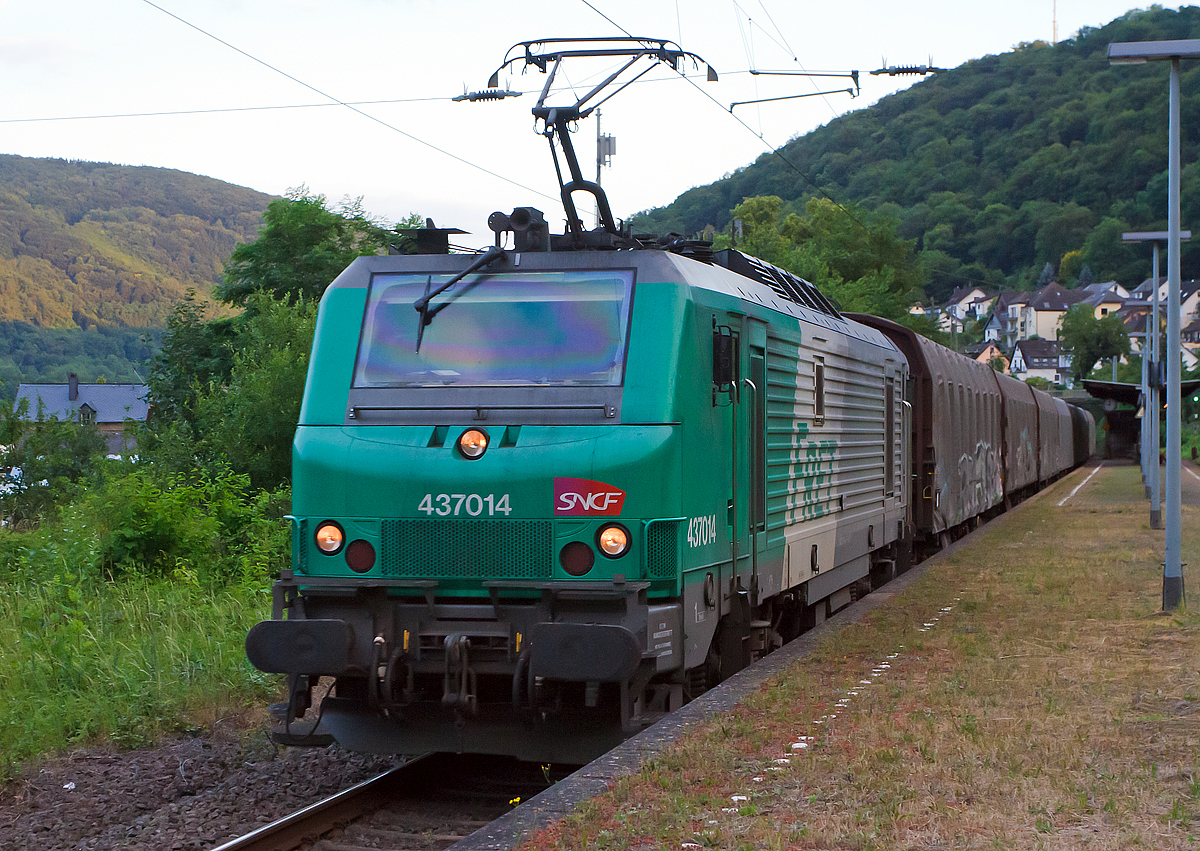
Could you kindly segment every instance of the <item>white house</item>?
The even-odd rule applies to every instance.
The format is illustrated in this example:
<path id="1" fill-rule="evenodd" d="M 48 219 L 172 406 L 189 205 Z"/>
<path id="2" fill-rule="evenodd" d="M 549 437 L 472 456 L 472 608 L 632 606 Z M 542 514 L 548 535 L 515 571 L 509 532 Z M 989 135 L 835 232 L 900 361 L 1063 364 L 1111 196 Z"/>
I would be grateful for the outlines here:
<path id="1" fill-rule="evenodd" d="M 1044 378 L 1052 383 L 1071 386 L 1070 358 L 1061 352 L 1057 340 L 1019 340 L 1014 348 L 1009 370 L 1012 375 L 1024 381 L 1034 377 Z"/>

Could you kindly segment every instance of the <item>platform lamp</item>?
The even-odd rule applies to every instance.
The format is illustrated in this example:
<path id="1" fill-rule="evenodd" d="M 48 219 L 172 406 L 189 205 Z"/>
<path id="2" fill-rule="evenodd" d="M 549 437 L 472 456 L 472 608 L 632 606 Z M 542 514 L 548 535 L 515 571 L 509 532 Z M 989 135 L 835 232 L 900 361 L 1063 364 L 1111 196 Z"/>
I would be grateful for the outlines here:
<path id="1" fill-rule="evenodd" d="M 1109 44 L 1108 55 L 1111 64 L 1141 64 L 1152 61 L 1170 61 L 1169 118 L 1167 264 L 1168 289 L 1166 353 L 1167 375 L 1166 472 L 1166 519 L 1163 583 L 1163 610 L 1171 611 L 1184 606 L 1185 594 L 1181 557 L 1182 536 L 1181 517 L 1181 375 L 1180 300 L 1180 64 L 1183 59 L 1200 59 L 1200 39 L 1113 43 Z"/>
<path id="2" fill-rule="evenodd" d="M 1128 243 L 1151 242 L 1153 249 L 1152 274 L 1152 312 L 1145 324 L 1142 347 L 1142 381 L 1143 415 L 1141 433 L 1142 441 L 1142 468 L 1147 498 L 1151 500 L 1150 523 L 1152 529 L 1163 529 L 1160 498 L 1158 467 L 1159 424 L 1157 412 L 1161 410 L 1160 389 L 1162 385 L 1160 367 L 1159 270 L 1159 244 L 1168 241 L 1168 232 L 1124 232 L 1121 240 Z M 1181 242 L 1190 240 L 1191 231 L 1183 231 L 1179 234 Z M 1154 375 L 1149 373 L 1153 364 Z"/>

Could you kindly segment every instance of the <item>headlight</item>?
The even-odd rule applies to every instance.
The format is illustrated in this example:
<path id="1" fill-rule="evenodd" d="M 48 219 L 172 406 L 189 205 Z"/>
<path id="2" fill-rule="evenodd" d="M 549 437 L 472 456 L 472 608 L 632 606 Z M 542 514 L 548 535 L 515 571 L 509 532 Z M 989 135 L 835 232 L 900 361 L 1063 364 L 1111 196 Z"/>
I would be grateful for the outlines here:
<path id="1" fill-rule="evenodd" d="M 331 521 L 327 521 L 321 524 L 316 531 L 315 538 L 316 545 L 321 552 L 332 555 L 340 551 L 344 542 L 344 532 L 338 524 Z"/>
<path id="2" fill-rule="evenodd" d="M 487 433 L 478 429 L 468 429 L 459 438 L 457 444 L 458 449 L 462 456 L 471 460 L 477 459 L 483 455 L 487 448 L 489 440 Z"/>
<path id="3" fill-rule="evenodd" d="M 603 554 L 610 558 L 617 558 L 622 556 L 628 551 L 630 544 L 629 533 L 624 527 L 616 524 L 612 524 L 601 528 L 596 538 L 598 547 Z"/>

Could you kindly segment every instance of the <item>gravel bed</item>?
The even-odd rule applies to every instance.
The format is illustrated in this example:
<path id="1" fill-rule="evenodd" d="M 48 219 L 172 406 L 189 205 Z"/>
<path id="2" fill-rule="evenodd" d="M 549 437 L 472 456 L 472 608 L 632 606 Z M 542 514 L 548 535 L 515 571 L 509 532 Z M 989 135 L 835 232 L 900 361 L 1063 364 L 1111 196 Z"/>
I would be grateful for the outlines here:
<path id="1" fill-rule="evenodd" d="M 34 849 L 41 851 L 128 849 L 179 851 L 211 848 L 393 767 L 393 758 L 348 753 L 337 748 L 280 748 L 271 743 L 264 729 L 258 732 L 217 732 L 170 740 L 158 748 L 125 752 L 103 749 L 79 750 L 39 765 L 0 789 L 0 851 Z"/>

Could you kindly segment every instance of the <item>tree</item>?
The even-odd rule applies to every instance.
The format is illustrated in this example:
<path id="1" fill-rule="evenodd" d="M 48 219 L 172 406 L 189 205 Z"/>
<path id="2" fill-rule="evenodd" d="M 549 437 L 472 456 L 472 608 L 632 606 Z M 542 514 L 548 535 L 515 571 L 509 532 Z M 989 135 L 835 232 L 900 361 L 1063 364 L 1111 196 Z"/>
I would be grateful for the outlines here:
<path id="1" fill-rule="evenodd" d="M 260 293 L 251 297 L 249 318 L 241 330 L 228 384 L 213 386 L 197 400 L 197 418 L 202 454 L 228 462 L 233 471 L 248 474 L 255 489 L 268 490 L 290 481 L 292 440 L 298 420 L 315 326 L 316 304 L 302 301 L 290 306 Z"/>
<path id="2" fill-rule="evenodd" d="M 797 267 L 818 265 L 828 270 L 826 279 L 815 282 L 845 310 L 870 313 L 907 323 L 909 306 L 924 299 L 924 290 L 928 277 L 914 250 L 914 243 L 896 236 L 896 223 L 856 206 L 841 205 L 827 199 L 814 198 L 807 201 L 804 218 L 792 214 L 783 222 L 782 233 L 794 246 L 790 262 Z"/>
<path id="3" fill-rule="evenodd" d="M 1075 279 L 1080 277 L 1083 264 L 1083 252 L 1081 248 L 1076 250 L 1070 251 L 1063 255 L 1059 263 L 1058 270 L 1058 278 L 1065 282 Z"/>
<path id="4" fill-rule="evenodd" d="M 399 228 L 420 223 L 414 214 L 391 230 L 362 210 L 361 199 L 343 201 L 336 209 L 330 209 L 324 196 L 310 194 L 304 186 L 289 191 L 286 197 L 271 202 L 263 217 L 263 226 L 256 240 L 236 247 L 225 267 L 224 282 L 217 287 L 217 296 L 226 303 L 244 307 L 252 293 L 265 292 L 277 299 L 292 302 L 301 299 L 316 301 L 332 281 L 355 257 L 385 252 L 389 244 L 400 241 Z"/>
<path id="5" fill-rule="evenodd" d="M 153 434 L 159 434 L 176 424 L 186 427 L 193 439 L 197 437 L 196 406 L 199 395 L 214 383 L 222 384 L 228 380 L 232 369 L 237 328 L 232 320 L 204 321 L 205 307 L 198 303 L 193 291 L 174 307 L 163 337 L 161 350 L 151 361 L 147 377 L 148 395 L 151 401 L 151 414 L 146 427 Z"/>
<path id="6" fill-rule="evenodd" d="M 894 220 L 820 198 L 808 199 L 804 217 L 793 213 L 784 214 L 785 206 L 778 196 L 757 196 L 746 198 L 730 212 L 743 223 L 743 239 L 737 248 L 812 281 L 843 310 L 876 314 L 909 324 L 912 319 L 906 308 L 914 302 L 923 301 L 927 272 L 913 249 L 913 241 L 898 238 Z M 716 247 L 729 246 L 728 237 L 717 237 Z"/>
<path id="7" fill-rule="evenodd" d="M 106 444 L 94 424 L 84 424 L 45 415 L 41 408 L 31 417 L 27 398 L 18 403 L 8 402 L 0 405 L 0 515 L 7 524 L 14 527 L 33 525 L 55 513 L 60 506 L 70 501 L 80 484 L 95 473 L 105 456 Z"/>
<path id="8" fill-rule="evenodd" d="M 1111 313 L 1099 319 L 1095 319 L 1093 307 L 1086 303 L 1078 303 L 1070 307 L 1063 316 L 1059 334 L 1060 347 L 1063 351 L 1072 354 L 1072 373 L 1077 381 L 1087 376 L 1098 361 L 1128 354 L 1130 350 L 1129 338 L 1123 323 L 1117 314 Z"/>
<path id="9" fill-rule="evenodd" d="M 780 197 L 771 195 L 746 198 L 732 210 L 733 219 L 742 221 L 742 236 L 737 249 L 782 267 L 788 260 L 786 254 L 793 245 L 781 232 L 781 213 L 784 205 Z"/>
<path id="10" fill-rule="evenodd" d="M 311 196 L 302 188 L 271 204 L 259 239 L 235 249 L 227 267 L 227 285 L 221 297 L 246 309 L 236 317 L 206 321 L 203 308 L 190 296 L 176 307 L 148 377 L 153 414 L 139 437 L 139 452 L 164 474 L 199 472 L 211 479 L 228 471 L 248 476 L 255 489 L 271 489 L 290 480 L 291 445 L 299 413 L 314 330 L 317 300 L 329 283 L 357 256 L 374 253 L 401 235 L 375 223 L 357 201 L 330 212 L 322 196 Z M 415 214 L 396 227 L 423 223 Z"/>

